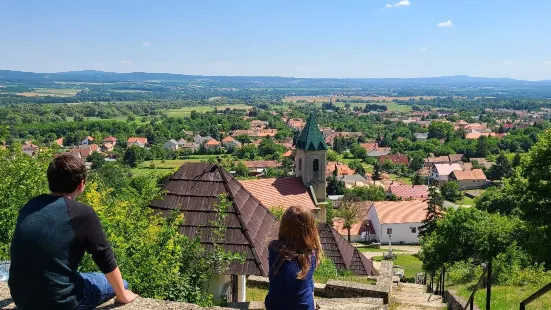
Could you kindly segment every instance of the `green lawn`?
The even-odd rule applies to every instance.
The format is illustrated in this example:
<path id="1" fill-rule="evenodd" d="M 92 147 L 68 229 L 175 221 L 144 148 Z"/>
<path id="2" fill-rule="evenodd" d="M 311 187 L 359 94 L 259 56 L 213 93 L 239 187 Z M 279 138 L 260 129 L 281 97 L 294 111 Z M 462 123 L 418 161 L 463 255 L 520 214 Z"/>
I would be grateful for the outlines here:
<path id="1" fill-rule="evenodd" d="M 215 106 L 190 106 L 192 107 L 185 107 L 177 109 L 160 110 L 160 112 L 164 112 L 170 117 L 185 117 L 190 115 L 193 110 L 199 113 L 202 113 L 210 111 L 214 111 Z M 249 105 L 244 105 L 228 105 L 216 106 L 218 110 L 227 108 L 234 109 L 250 109 L 253 107 Z"/>
<path id="2" fill-rule="evenodd" d="M 394 264 L 404 268 L 405 277 L 407 282 L 414 283 L 417 272 L 422 272 L 422 263 L 416 255 L 406 254 L 398 254 L 396 258 L 393 262 Z M 377 256 L 373 258 L 376 261 L 383 261 L 383 256 Z"/>
<path id="3" fill-rule="evenodd" d="M 527 286 L 523 287 L 515 286 L 493 286 L 492 289 L 491 308 L 498 310 L 517 310 L 521 301 L 539 289 L 539 287 Z M 551 309 L 551 294 L 548 293 L 526 307 L 530 310 L 541 309 Z M 463 285 L 461 286 L 449 286 L 448 288 L 456 290 L 459 294 L 466 299 L 468 299 L 472 292 L 471 285 Z M 481 309 L 485 309 L 486 295 L 486 290 L 482 289 L 477 291 L 475 295 L 475 304 L 479 306 Z"/>
<path id="4" fill-rule="evenodd" d="M 346 276 L 333 276 L 329 277 L 323 276 L 315 276 L 314 281 L 316 283 L 320 283 L 325 284 L 330 280 L 338 280 L 368 284 L 376 284 L 376 280 L 368 278 L 367 276 L 348 275 Z"/>
<path id="5" fill-rule="evenodd" d="M 475 204 L 474 199 L 466 196 L 464 196 L 463 199 L 456 202 L 455 203 L 462 206 L 468 205 L 469 206 L 474 206 Z"/>
<path id="6" fill-rule="evenodd" d="M 362 247 L 358 247 L 358 250 L 361 252 L 386 252 L 389 250 L 385 248 L 378 248 L 380 249 L 374 248 Z M 397 250 L 393 250 L 393 252 L 406 252 L 403 250 L 399 250 L 395 249 Z"/>
<path id="7" fill-rule="evenodd" d="M 268 290 L 264 288 L 262 288 L 247 286 L 246 293 L 247 301 L 251 302 L 255 301 L 259 302 L 263 302 L 264 301 L 266 296 L 267 296 Z"/>
<path id="8" fill-rule="evenodd" d="M 389 174 L 390 179 L 393 180 L 399 181 L 403 183 L 404 184 L 411 185 L 412 183 L 410 178 L 399 176 L 395 174 Z"/>

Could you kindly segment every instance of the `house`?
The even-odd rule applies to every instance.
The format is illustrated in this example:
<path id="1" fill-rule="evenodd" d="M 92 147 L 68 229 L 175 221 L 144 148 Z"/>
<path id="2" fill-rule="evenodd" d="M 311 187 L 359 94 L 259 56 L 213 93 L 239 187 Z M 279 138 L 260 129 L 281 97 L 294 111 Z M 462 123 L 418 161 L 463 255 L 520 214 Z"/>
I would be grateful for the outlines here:
<path id="1" fill-rule="evenodd" d="M 53 143 L 57 145 L 62 148 L 63 148 L 63 143 L 64 139 L 62 136 L 61 138 L 54 140 L 54 142 Z"/>
<path id="2" fill-rule="evenodd" d="M 242 143 L 236 140 L 233 137 L 229 136 L 228 136 L 223 139 L 222 140 L 222 145 L 226 147 L 227 148 L 232 148 L 236 149 L 241 147 Z"/>
<path id="3" fill-rule="evenodd" d="M 475 161 L 480 165 L 487 169 L 491 168 L 495 163 L 493 162 L 488 161 L 486 158 L 470 158 L 471 163 L 475 162 Z"/>
<path id="4" fill-rule="evenodd" d="M 351 169 L 350 167 L 343 163 L 337 162 L 327 162 L 326 169 L 326 174 L 327 176 L 331 176 L 335 170 L 336 168 L 337 172 L 337 175 L 340 176 L 347 175 L 351 175 L 355 174 L 355 170 Z"/>
<path id="5" fill-rule="evenodd" d="M 197 151 L 200 147 L 200 145 L 199 145 L 194 142 L 186 142 L 188 143 L 180 144 L 180 148 L 184 150 L 189 150 L 193 152 Z"/>
<path id="6" fill-rule="evenodd" d="M 473 169 L 469 171 L 456 170 L 452 172 L 449 178 L 451 182 L 452 181 L 458 182 L 460 189 L 465 190 L 483 188 L 489 185 L 489 182 L 486 177 L 482 169 Z"/>
<path id="7" fill-rule="evenodd" d="M 382 149 L 378 149 L 368 152 L 367 155 L 369 157 L 377 157 L 389 155 L 391 150 L 389 149 L 391 148 L 386 148 Z"/>
<path id="8" fill-rule="evenodd" d="M 148 142 L 148 139 L 143 137 L 129 137 L 127 141 L 127 147 L 130 147 L 135 145 L 140 147 L 144 148 Z"/>
<path id="9" fill-rule="evenodd" d="M 417 141 L 426 141 L 428 138 L 428 133 L 414 133 L 414 136 Z"/>
<path id="10" fill-rule="evenodd" d="M 463 154 L 451 154 L 446 156 L 433 157 L 429 157 L 425 159 L 424 166 L 427 167 L 431 167 L 435 164 L 439 164 L 450 163 L 448 164 L 454 163 L 458 163 L 462 162 Z"/>
<path id="11" fill-rule="evenodd" d="M 102 146 L 103 150 L 109 152 L 113 151 L 113 150 L 116 145 L 118 140 L 114 137 L 113 136 L 109 136 L 109 137 L 104 138 L 102 142 Z"/>
<path id="12" fill-rule="evenodd" d="M 409 166 L 409 160 L 407 155 L 395 154 L 393 155 L 382 155 L 379 157 L 379 161 L 382 165 L 386 160 L 390 160 L 393 164 Z"/>
<path id="13" fill-rule="evenodd" d="M 415 200 L 409 201 L 401 201 L 397 202 L 389 201 L 374 202 L 368 212 L 366 221 L 370 222 L 375 232 L 374 236 L 370 236 L 371 240 L 377 240 L 384 244 L 388 244 L 391 239 L 392 244 L 419 244 L 419 228 L 426 216 L 428 204 L 425 201 Z"/>
<path id="14" fill-rule="evenodd" d="M 93 137 L 89 136 L 88 136 L 83 140 L 81 141 L 81 145 L 88 145 L 93 143 L 94 139 Z"/>
<path id="15" fill-rule="evenodd" d="M 401 184 L 397 185 L 391 185 L 387 192 L 390 195 L 394 195 L 404 200 L 420 199 L 424 199 L 428 198 L 428 189 L 426 185 L 404 185 Z"/>
<path id="16" fill-rule="evenodd" d="M 75 156 L 79 158 L 81 158 L 85 160 L 88 156 L 92 154 L 92 153 L 99 152 L 99 146 L 96 144 L 92 144 L 88 145 L 80 145 L 69 150 L 70 153 Z"/>
<path id="17" fill-rule="evenodd" d="M 269 124 L 270 123 L 266 121 L 256 120 L 252 120 L 250 123 L 250 127 L 252 128 L 265 129 Z"/>
<path id="18" fill-rule="evenodd" d="M 462 170 L 460 165 L 458 163 L 448 164 L 450 163 L 447 163 L 443 164 L 436 164 L 432 167 L 430 177 L 431 179 L 436 181 L 445 182 L 449 181 L 449 176 L 453 171 L 458 170 Z"/>
<path id="19" fill-rule="evenodd" d="M 468 133 L 465 135 L 465 139 L 469 139 L 474 140 L 478 139 L 482 136 L 491 137 L 495 137 L 495 133 L 491 133 L 475 131 L 471 131 L 473 132 Z"/>
<path id="20" fill-rule="evenodd" d="M 201 135 L 197 134 L 194 137 L 194 142 L 200 145 L 207 142 L 211 140 L 215 140 L 210 136 L 202 137 Z"/>
<path id="21" fill-rule="evenodd" d="M 169 139 L 163 146 L 163 148 L 169 150 L 178 150 L 180 145 L 179 144 L 176 140 L 172 139 Z"/>
<path id="22" fill-rule="evenodd" d="M 287 123 L 290 128 L 297 130 L 301 130 L 304 128 L 305 124 L 304 120 L 302 119 L 289 119 Z"/>
<path id="23" fill-rule="evenodd" d="M 206 142 L 205 143 L 205 147 L 208 149 L 212 149 L 219 148 L 221 145 L 222 144 L 218 141 L 214 139 L 211 139 Z"/>
<path id="24" fill-rule="evenodd" d="M 364 177 L 358 174 L 354 174 L 350 175 L 343 175 L 339 177 L 339 180 L 344 183 L 345 187 L 345 188 L 349 188 L 358 187 L 368 186 L 369 184 L 368 180 Z"/>
<path id="25" fill-rule="evenodd" d="M 26 155 L 32 156 L 34 157 L 37 153 L 39 149 L 40 148 L 36 145 L 32 144 L 32 142 L 28 141 L 26 143 L 21 146 L 23 153 L 28 154 Z"/>
<path id="26" fill-rule="evenodd" d="M 249 175 L 254 176 L 255 176 L 259 175 L 263 173 L 269 168 L 278 168 L 281 164 L 275 160 L 257 160 L 255 161 L 244 161 L 244 163 L 247 167 L 249 170 Z"/>
<path id="27" fill-rule="evenodd" d="M 368 142 L 366 143 L 360 143 L 360 146 L 366 150 L 368 152 L 376 150 L 378 147 L 378 146 L 377 142 Z"/>

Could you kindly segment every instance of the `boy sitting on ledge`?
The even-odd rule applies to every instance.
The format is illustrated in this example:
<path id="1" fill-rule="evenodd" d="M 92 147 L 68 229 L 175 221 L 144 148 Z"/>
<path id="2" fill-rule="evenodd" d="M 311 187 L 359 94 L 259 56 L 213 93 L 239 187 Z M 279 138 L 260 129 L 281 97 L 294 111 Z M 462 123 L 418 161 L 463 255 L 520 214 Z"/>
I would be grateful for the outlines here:
<path id="1" fill-rule="evenodd" d="M 91 309 L 116 296 L 118 302 L 129 303 L 138 296 L 126 288 L 128 284 L 123 280 L 112 250 L 101 227 L 98 217 L 92 208 L 76 201 L 77 197 L 84 192 L 87 172 L 83 161 L 69 154 L 63 154 L 52 161 L 47 170 L 48 183 L 51 193 L 38 196 L 30 200 L 20 211 L 11 245 L 11 261 L 10 274 L 8 282 L 13 300 L 19 310 L 36 309 Z M 85 251 L 90 254 L 102 273 L 78 273 L 77 269 Z"/>

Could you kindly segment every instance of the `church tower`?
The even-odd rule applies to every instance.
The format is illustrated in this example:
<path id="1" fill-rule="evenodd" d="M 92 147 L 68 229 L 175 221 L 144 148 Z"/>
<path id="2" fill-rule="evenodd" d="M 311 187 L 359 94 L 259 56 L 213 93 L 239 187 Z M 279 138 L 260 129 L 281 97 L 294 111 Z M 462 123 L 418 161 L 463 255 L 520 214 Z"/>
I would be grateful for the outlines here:
<path id="1" fill-rule="evenodd" d="M 318 215 L 318 220 L 325 222 L 326 216 L 325 212 L 326 190 L 326 168 L 327 152 L 328 148 L 323 135 L 319 129 L 314 113 L 312 113 L 309 118 L 303 130 L 296 141 L 296 147 L 295 164 L 296 176 L 301 178 L 305 186 L 309 187 L 318 207 L 322 210 Z"/>

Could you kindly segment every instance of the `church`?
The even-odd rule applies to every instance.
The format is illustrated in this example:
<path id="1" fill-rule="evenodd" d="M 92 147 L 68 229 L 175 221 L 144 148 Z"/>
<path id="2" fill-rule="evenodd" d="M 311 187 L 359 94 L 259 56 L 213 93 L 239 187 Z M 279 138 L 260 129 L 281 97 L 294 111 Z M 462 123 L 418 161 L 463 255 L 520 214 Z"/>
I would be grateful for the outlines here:
<path id="1" fill-rule="evenodd" d="M 269 269 L 268 262 L 268 243 L 277 238 L 280 223 L 270 211 L 272 207 L 288 207 L 299 204 L 307 207 L 315 214 L 318 221 L 318 229 L 325 257 L 331 259 L 338 269 L 348 270 L 357 275 L 376 276 L 377 272 L 370 261 L 343 237 L 330 225 L 326 223 L 326 167 L 327 146 L 320 131 L 314 113 L 309 118 L 304 129 L 296 141 L 295 176 L 276 179 L 263 179 L 244 181 L 238 181 L 221 166 L 210 163 L 185 163 L 169 179 L 162 190 L 165 194 L 160 198 L 152 201 L 150 207 L 165 217 L 175 210 L 184 214 L 184 221 L 178 231 L 190 238 L 199 238 L 201 244 L 207 248 L 216 243 L 235 253 L 243 253 L 246 261 L 233 263 L 224 274 L 214 276 L 208 288 L 216 299 L 223 298 L 227 300 L 240 302 L 246 300 L 246 281 L 248 276 L 253 275 L 267 277 Z M 226 231 L 223 240 L 214 240 L 215 236 L 211 223 L 218 216 L 215 206 L 219 201 L 220 195 L 225 195 L 231 204 L 226 219 Z"/>

